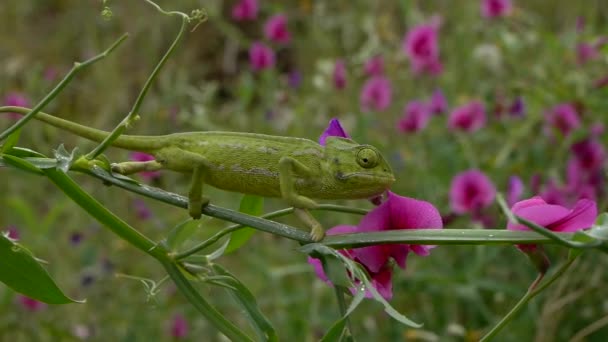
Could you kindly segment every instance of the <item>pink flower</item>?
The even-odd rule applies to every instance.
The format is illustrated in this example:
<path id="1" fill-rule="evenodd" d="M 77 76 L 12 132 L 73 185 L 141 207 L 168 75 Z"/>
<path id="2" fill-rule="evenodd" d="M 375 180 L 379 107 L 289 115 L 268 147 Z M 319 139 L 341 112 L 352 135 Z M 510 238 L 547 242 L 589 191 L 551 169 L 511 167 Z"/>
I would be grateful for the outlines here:
<path id="1" fill-rule="evenodd" d="M 344 89 L 346 86 L 346 68 L 344 60 L 340 59 L 338 59 L 335 63 L 332 78 L 333 76 L 333 82 L 336 89 Z"/>
<path id="2" fill-rule="evenodd" d="M 445 112 L 447 112 L 448 106 L 447 100 L 446 99 L 441 89 L 436 89 L 432 95 L 430 101 L 429 105 L 431 113 L 436 114 L 436 115 L 441 114 Z"/>
<path id="3" fill-rule="evenodd" d="M 550 204 L 553 204 L 565 206 L 567 202 L 567 198 L 566 191 L 557 185 L 555 181 L 551 179 L 549 179 L 544 186 L 543 190 L 540 194 L 540 197 Z"/>
<path id="4" fill-rule="evenodd" d="M 606 160 L 606 156 L 605 151 L 603 145 L 594 139 L 586 139 L 576 143 L 572 145 L 571 150 L 574 155 L 574 159 L 582 169 L 590 171 L 596 170 L 602 168 Z"/>
<path id="5" fill-rule="evenodd" d="M 524 116 L 526 111 L 525 104 L 522 97 L 518 95 L 515 99 L 510 106 L 508 110 L 509 114 L 512 116 L 516 117 L 520 117 Z"/>
<path id="6" fill-rule="evenodd" d="M 130 155 L 130 160 L 141 162 L 152 161 L 150 160 L 155 160 L 155 157 L 151 155 L 141 152 L 131 152 Z M 151 181 L 160 178 L 162 172 L 158 171 L 143 171 L 145 172 L 140 172 L 139 175 L 147 181 Z"/>
<path id="7" fill-rule="evenodd" d="M 4 99 L 4 106 L 30 107 L 30 102 L 27 97 L 23 94 L 18 92 L 9 92 Z M 10 119 L 18 119 L 22 116 L 17 113 L 8 113 Z"/>
<path id="8" fill-rule="evenodd" d="M 479 170 L 473 169 L 458 174 L 452 180 L 449 194 L 450 206 L 454 212 L 458 214 L 471 213 L 475 214 L 485 207 L 489 206 L 494 200 L 496 193 L 495 187 L 489 178 Z"/>
<path id="9" fill-rule="evenodd" d="M 516 176 L 511 176 L 509 179 L 507 191 L 506 196 L 507 204 L 512 207 L 520 198 L 523 193 L 524 187 L 523 182 L 520 177 Z"/>
<path id="10" fill-rule="evenodd" d="M 479 101 L 473 101 L 469 103 L 456 108 L 450 114 L 448 121 L 448 127 L 451 129 L 462 130 L 468 132 L 472 132 L 476 131 L 484 126 L 486 121 L 486 113 L 483 104 Z"/>
<path id="11" fill-rule="evenodd" d="M 392 93 L 390 81 L 386 78 L 382 76 L 375 76 L 366 81 L 361 91 L 360 98 L 361 107 L 364 111 L 368 111 L 372 110 L 377 111 L 381 111 L 385 110 L 390 106 L 391 102 Z"/>
<path id="12" fill-rule="evenodd" d="M 144 201 L 140 199 L 136 199 L 132 202 L 132 206 L 134 207 L 136 215 L 139 219 L 143 220 L 147 220 L 151 218 L 152 216 L 152 212 L 148 207 Z"/>
<path id="13" fill-rule="evenodd" d="M 511 209 L 515 215 L 526 219 L 555 232 L 573 232 L 591 227 L 596 219 L 597 213 L 597 206 L 595 202 L 591 200 L 585 199 L 578 200 L 572 209 L 568 209 L 564 206 L 551 204 L 548 203 L 540 197 L 536 196 L 535 197 L 515 203 Z M 508 230 L 530 230 L 525 225 L 509 222 L 507 226 Z"/>
<path id="14" fill-rule="evenodd" d="M 422 101 L 412 101 L 407 104 L 404 110 L 403 117 L 399 120 L 398 127 L 401 132 L 417 132 L 423 129 L 427 126 L 429 120 L 432 114 L 428 105 Z"/>
<path id="15" fill-rule="evenodd" d="M 481 12 L 483 17 L 488 18 L 494 18 L 507 16 L 511 14 L 512 10 L 512 5 L 510 0 L 481 0 Z"/>
<path id="16" fill-rule="evenodd" d="M 442 66 L 439 60 L 439 52 L 438 37 L 439 21 L 435 19 L 433 23 L 419 25 L 414 27 L 407 33 L 403 42 L 403 50 L 410 60 L 413 72 L 416 73 L 427 72 L 433 75 L 439 74 L 442 70 Z"/>
<path id="17" fill-rule="evenodd" d="M 267 20 L 264 26 L 264 33 L 266 38 L 271 41 L 280 44 L 284 44 L 288 43 L 291 39 L 291 35 L 287 27 L 287 16 L 284 14 L 276 14 Z"/>
<path id="18" fill-rule="evenodd" d="M 324 132 L 322 134 L 319 139 L 319 144 L 321 145 L 325 145 L 327 137 L 332 136 L 334 136 L 346 138 L 350 138 L 350 137 L 345 131 L 337 118 L 332 118 L 328 126 Z"/>
<path id="19" fill-rule="evenodd" d="M 18 301 L 21 306 L 26 310 L 30 312 L 37 312 L 42 310 L 46 308 L 47 304 L 44 303 L 32 298 L 28 297 L 24 295 L 18 295 Z"/>
<path id="20" fill-rule="evenodd" d="M 5 230 L 4 235 L 10 239 L 14 241 L 20 240 L 19 239 L 20 237 L 20 233 L 18 229 L 14 226 L 8 226 Z"/>
<path id="21" fill-rule="evenodd" d="M 256 20 L 259 8 L 257 0 L 241 0 L 232 7 L 232 18 L 237 21 L 241 21 Z"/>
<path id="22" fill-rule="evenodd" d="M 573 105 L 568 103 L 565 103 L 554 106 L 550 111 L 545 114 L 548 124 L 555 129 L 561 132 L 562 136 L 567 136 L 574 130 L 580 127 L 580 120 L 579 115 Z"/>
<path id="23" fill-rule="evenodd" d="M 251 46 L 249 50 L 249 59 L 251 67 L 254 71 L 258 71 L 271 68 L 275 65 L 275 54 L 273 50 L 269 47 L 262 43 L 258 42 L 254 42 Z"/>
<path id="24" fill-rule="evenodd" d="M 384 61 L 382 57 L 383 56 L 377 55 L 367 60 L 364 65 L 364 73 L 368 76 L 380 76 L 384 74 Z"/>
<path id="25" fill-rule="evenodd" d="M 175 314 L 172 321 L 171 330 L 171 336 L 175 339 L 181 339 L 185 338 L 188 334 L 188 323 L 185 317 L 180 314 Z"/>
<path id="26" fill-rule="evenodd" d="M 358 226 L 348 226 L 344 225 L 335 227 L 327 231 L 327 235 L 334 235 L 348 233 L 368 232 L 401 229 L 439 229 L 443 227 L 441 217 L 437 209 L 430 203 L 406 197 L 399 196 L 389 191 L 386 201 L 363 217 Z M 372 283 L 383 297 L 387 299 L 392 298 L 392 270 L 390 261 L 394 260 L 399 267 L 405 268 L 407 255 L 411 251 L 421 256 L 427 256 L 434 246 L 396 244 L 386 244 L 340 251 L 342 254 L 360 263 L 367 270 L 370 275 Z M 328 281 L 318 259 L 309 258 L 309 262 L 313 265 L 318 276 L 325 281 Z M 368 293 L 368 297 L 372 296 Z"/>

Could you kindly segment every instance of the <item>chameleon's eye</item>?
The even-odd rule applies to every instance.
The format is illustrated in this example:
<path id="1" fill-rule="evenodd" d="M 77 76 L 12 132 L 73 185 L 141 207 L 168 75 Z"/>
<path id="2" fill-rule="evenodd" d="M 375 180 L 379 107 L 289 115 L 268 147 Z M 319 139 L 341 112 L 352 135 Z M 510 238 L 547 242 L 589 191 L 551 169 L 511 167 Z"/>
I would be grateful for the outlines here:
<path id="1" fill-rule="evenodd" d="M 361 167 L 366 168 L 371 168 L 375 167 L 378 163 L 378 159 L 379 159 L 378 153 L 372 149 L 368 148 L 363 148 L 358 152 L 357 157 L 357 162 Z"/>

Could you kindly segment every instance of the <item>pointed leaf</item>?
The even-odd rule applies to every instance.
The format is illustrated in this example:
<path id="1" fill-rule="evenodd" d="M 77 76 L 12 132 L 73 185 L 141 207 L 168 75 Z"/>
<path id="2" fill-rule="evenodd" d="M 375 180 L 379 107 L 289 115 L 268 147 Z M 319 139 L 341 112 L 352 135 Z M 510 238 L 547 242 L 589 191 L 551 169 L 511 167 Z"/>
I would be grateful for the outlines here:
<path id="1" fill-rule="evenodd" d="M 182 247 L 185 242 L 194 234 L 200 229 L 201 224 L 200 220 L 195 220 L 189 219 L 175 226 L 170 232 L 166 239 L 167 245 L 171 250 L 176 250 Z"/>
<path id="2" fill-rule="evenodd" d="M 241 201 L 239 210 L 240 212 L 254 216 L 260 216 L 263 211 L 263 198 L 259 196 L 249 195 L 244 195 Z M 248 227 L 244 227 L 235 232 L 231 234 L 230 241 L 225 251 L 226 254 L 230 253 L 238 249 L 244 245 L 251 237 L 255 233 L 255 229 Z"/>
<path id="3" fill-rule="evenodd" d="M 47 272 L 36 260 L 29 250 L 0 233 L 0 281 L 16 291 L 39 301 L 51 304 L 62 304 L 78 302 L 68 297 L 62 292 L 51 278 Z"/>
<path id="4" fill-rule="evenodd" d="M 604 213 L 599 215 L 591 229 L 586 232 L 586 234 L 599 240 L 608 241 L 608 213 Z"/>
<path id="5" fill-rule="evenodd" d="M 29 162 L 24 159 L 5 154 L 0 159 L 4 165 L 10 166 L 21 170 L 39 175 L 43 175 L 43 172 L 38 168 Z"/>
<path id="6" fill-rule="evenodd" d="M 27 148 L 19 147 L 13 147 L 7 151 L 6 154 L 9 154 L 18 157 L 35 157 L 44 158 L 46 157 L 42 154 L 36 151 Z"/>
<path id="7" fill-rule="evenodd" d="M 321 339 L 320 342 L 327 342 L 342 341 L 346 330 L 346 325 L 347 321 L 346 317 L 343 317 L 335 322 Z"/>
<path id="8" fill-rule="evenodd" d="M 20 135 L 21 129 L 19 129 L 14 132 L 8 136 L 8 137 L 4 143 L 0 148 L 0 153 L 5 153 L 14 147 L 17 143 L 19 139 Z"/>

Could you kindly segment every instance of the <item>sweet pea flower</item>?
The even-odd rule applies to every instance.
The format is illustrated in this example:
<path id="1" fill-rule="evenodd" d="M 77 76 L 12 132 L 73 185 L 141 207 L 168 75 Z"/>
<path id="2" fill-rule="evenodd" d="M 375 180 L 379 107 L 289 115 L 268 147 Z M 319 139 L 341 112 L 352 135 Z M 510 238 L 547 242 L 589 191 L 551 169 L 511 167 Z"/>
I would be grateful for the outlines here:
<path id="1" fill-rule="evenodd" d="M 382 111 L 387 109 L 391 105 L 392 92 L 390 80 L 382 76 L 374 76 L 366 81 L 361 91 L 360 98 L 360 103 L 363 110 L 368 111 L 372 110 L 377 111 Z"/>
<path id="2" fill-rule="evenodd" d="M 468 132 L 473 132 L 478 130 L 484 126 L 486 121 L 486 115 L 484 105 L 479 101 L 471 101 L 471 102 L 456 108 L 450 113 L 448 120 L 448 127 L 451 129 L 460 130 Z"/>
<path id="3" fill-rule="evenodd" d="M 540 197 L 548 203 L 558 205 L 565 206 L 568 202 L 567 198 L 566 191 L 557 185 L 555 181 L 550 178 L 546 183 L 543 190 L 540 194 Z"/>
<path id="4" fill-rule="evenodd" d="M 603 146 L 604 145 L 594 139 L 586 139 L 572 145 L 571 150 L 574 156 L 574 161 L 584 170 L 591 171 L 596 170 L 602 167 L 606 160 L 606 154 Z"/>
<path id="5" fill-rule="evenodd" d="M 319 144 L 321 145 L 325 145 L 327 137 L 332 136 L 336 136 L 346 138 L 350 138 L 350 137 L 345 131 L 337 118 L 332 118 L 329 123 L 328 127 L 326 129 L 322 134 L 319 139 Z"/>
<path id="6" fill-rule="evenodd" d="M 573 232 L 591 227 L 595 221 L 597 216 L 597 206 L 594 201 L 587 199 L 579 199 L 571 210 L 561 205 L 550 204 L 537 195 L 535 197 L 515 203 L 511 209 L 514 215 L 521 217 L 555 232 Z M 506 229 L 513 230 L 530 230 L 525 225 L 509 222 Z M 535 247 L 527 246 L 530 249 Z M 520 247 L 525 247 L 521 244 Z"/>
<path id="7" fill-rule="evenodd" d="M 249 50 L 249 59 L 251 67 L 254 71 L 258 71 L 271 68 L 275 65 L 276 59 L 274 51 L 269 47 L 262 43 L 258 42 L 254 42 L 251 46 Z"/>
<path id="8" fill-rule="evenodd" d="M 30 102 L 27 97 L 23 94 L 19 92 L 9 92 L 4 99 L 4 105 L 7 106 L 30 107 Z M 18 119 L 22 116 L 17 113 L 7 113 L 10 119 Z"/>
<path id="9" fill-rule="evenodd" d="M 547 121 L 550 126 L 560 131 L 563 136 L 567 136 L 581 125 L 579 115 L 573 105 L 568 103 L 565 103 L 554 106 L 550 111 L 548 111 L 545 115 Z"/>
<path id="10" fill-rule="evenodd" d="M 257 0 L 241 0 L 232 7 L 232 18 L 237 21 L 246 21 L 255 20 L 257 17 L 259 6 Z"/>
<path id="11" fill-rule="evenodd" d="M 280 44 L 284 44 L 288 43 L 291 39 L 291 34 L 288 30 L 287 25 L 287 16 L 284 14 L 276 14 L 267 20 L 264 26 L 264 33 L 266 38 L 271 41 Z"/>
<path id="12" fill-rule="evenodd" d="M 523 193 L 524 187 L 523 182 L 520 177 L 516 176 L 511 176 L 509 179 L 506 195 L 507 204 L 512 207 L 520 198 Z"/>
<path id="13" fill-rule="evenodd" d="M 401 229 L 439 229 L 443 227 L 441 217 L 437 209 L 431 204 L 427 202 L 400 196 L 388 191 L 388 197 L 386 201 L 363 217 L 358 226 L 350 226 L 344 225 L 335 227 L 327 231 L 328 235 Z M 421 256 L 427 256 L 434 246 L 395 244 L 387 244 L 339 251 L 344 255 L 360 263 L 370 275 L 372 284 L 385 299 L 392 299 L 392 271 L 390 260 L 394 260 L 399 267 L 405 268 L 407 255 L 411 251 Z M 309 258 L 309 263 L 313 264 L 316 274 L 323 280 L 328 282 L 328 278 L 323 271 L 320 260 Z M 366 296 L 371 297 L 369 291 Z"/>
<path id="14" fill-rule="evenodd" d="M 139 162 L 143 162 L 155 160 L 154 156 L 141 152 L 131 152 L 130 155 L 130 160 Z M 147 181 L 151 181 L 160 178 L 162 172 L 158 171 L 144 171 L 139 173 L 138 174 Z"/>
<path id="15" fill-rule="evenodd" d="M 439 74 L 442 70 L 442 66 L 439 60 L 439 47 L 438 40 L 439 20 L 435 19 L 431 23 L 423 24 L 414 27 L 408 31 L 403 41 L 402 49 L 410 61 L 413 73 L 427 72 L 433 75 Z"/>
<path id="16" fill-rule="evenodd" d="M 175 314 L 172 321 L 171 328 L 171 336 L 175 339 L 183 339 L 187 336 L 189 328 L 188 327 L 188 323 L 186 319 L 183 315 L 179 314 Z"/>
<path id="17" fill-rule="evenodd" d="M 471 213 L 475 214 L 484 208 L 490 205 L 494 200 L 496 193 L 495 187 L 489 178 L 482 172 L 476 169 L 472 169 L 460 173 L 454 177 L 451 183 L 449 195 L 450 208 L 457 214 Z"/>
<path id="18" fill-rule="evenodd" d="M 20 237 L 20 233 L 18 229 L 14 226 L 8 226 L 3 233 L 6 237 L 14 241 L 18 241 Z"/>
<path id="19" fill-rule="evenodd" d="M 379 55 L 378 55 L 371 58 L 365 62 L 364 67 L 364 73 L 368 76 L 380 76 L 384 74 L 384 59 Z"/>
<path id="20" fill-rule="evenodd" d="M 46 308 L 48 305 L 44 303 L 32 298 L 28 297 L 24 295 L 18 295 L 18 301 L 21 306 L 26 310 L 30 312 L 37 312 L 42 310 Z"/>
<path id="21" fill-rule="evenodd" d="M 512 11 L 512 7 L 511 0 L 481 0 L 481 12 L 482 16 L 489 19 L 494 18 L 502 17 L 510 15 Z"/>
<path id="22" fill-rule="evenodd" d="M 422 101 L 410 101 L 404 109 L 403 116 L 398 123 L 398 127 L 401 132 L 407 132 L 412 133 L 420 131 L 426 127 L 430 118 L 431 114 L 429 105 Z"/>
<path id="23" fill-rule="evenodd" d="M 333 73 L 332 75 L 333 81 L 335 88 L 340 90 L 345 88 L 346 86 L 346 68 L 345 63 L 343 59 L 338 59 L 335 63 Z"/>
<path id="24" fill-rule="evenodd" d="M 441 89 L 436 89 L 432 95 L 430 100 L 429 103 L 430 110 L 432 114 L 438 115 L 447 112 L 448 108 L 448 104 L 446 99 Z"/>

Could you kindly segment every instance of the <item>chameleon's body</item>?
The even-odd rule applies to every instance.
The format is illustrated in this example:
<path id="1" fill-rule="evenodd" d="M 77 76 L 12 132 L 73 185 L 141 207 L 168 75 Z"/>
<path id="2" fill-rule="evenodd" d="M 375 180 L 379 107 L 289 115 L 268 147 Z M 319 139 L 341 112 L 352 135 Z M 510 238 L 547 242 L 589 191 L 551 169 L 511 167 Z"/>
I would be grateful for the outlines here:
<path id="1" fill-rule="evenodd" d="M 142 171 L 167 169 L 193 175 L 189 195 L 189 205 L 190 215 L 196 218 L 200 217 L 202 208 L 208 201 L 202 194 L 202 184 L 208 184 L 220 189 L 269 197 L 281 197 L 297 209 L 296 214 L 312 228 L 313 239 L 320 240 L 324 234 L 320 224 L 304 209 L 313 209 L 317 204 L 311 199 L 352 199 L 367 198 L 383 193 L 395 180 L 389 165 L 374 147 L 367 145 L 360 145 L 349 139 L 329 136 L 324 147 L 308 139 L 247 133 L 223 132 L 192 132 L 157 136 L 120 135 L 111 145 L 116 147 L 148 153 L 155 157 L 155 161 L 143 162 L 126 162 L 113 165 L 113 171 L 123 174 L 129 174 Z M 102 141 L 109 133 L 87 127 L 43 113 L 38 113 L 36 119 L 94 141 Z M 0 110 L 27 113 L 28 109 L 15 107 L 5 107 Z"/>

